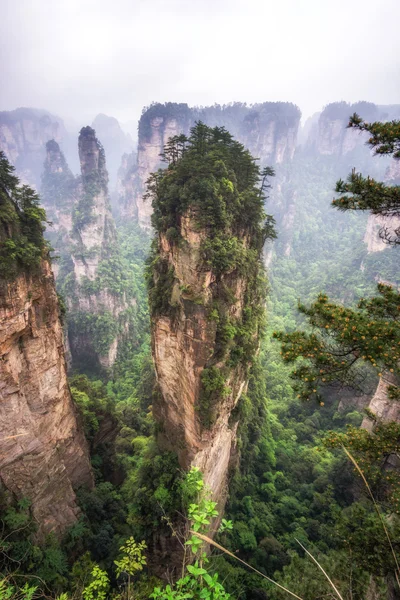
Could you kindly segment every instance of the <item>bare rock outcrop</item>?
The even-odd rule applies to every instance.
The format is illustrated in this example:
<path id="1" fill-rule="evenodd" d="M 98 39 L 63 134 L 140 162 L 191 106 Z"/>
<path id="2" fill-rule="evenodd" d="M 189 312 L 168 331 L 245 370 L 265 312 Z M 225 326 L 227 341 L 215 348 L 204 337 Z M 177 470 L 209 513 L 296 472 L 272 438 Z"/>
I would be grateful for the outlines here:
<path id="1" fill-rule="evenodd" d="M 88 362 L 90 368 L 110 368 L 116 360 L 119 343 L 128 325 L 123 313 L 134 301 L 130 301 L 126 298 L 121 280 L 123 276 L 118 254 L 117 237 L 114 221 L 111 212 L 108 191 L 108 176 L 105 159 L 105 153 L 92 128 L 84 127 L 80 133 L 78 146 L 81 168 L 81 177 L 77 184 L 77 198 L 73 211 L 71 238 L 71 260 L 64 274 L 64 290 L 69 310 L 68 333 L 73 363 L 77 363 L 82 360 Z"/>
<path id="2" fill-rule="evenodd" d="M 29 108 L 19 108 L 15 110 L 0 112 L 0 149 L 4 152 L 10 163 L 14 165 L 18 175 L 23 182 L 39 189 L 42 167 L 46 152 L 45 148 L 48 141 L 53 139 L 59 143 L 68 137 L 62 120 L 47 111 Z"/>
<path id="3" fill-rule="evenodd" d="M 368 407 L 370 411 L 376 415 L 377 419 L 384 422 L 389 422 L 391 421 L 400 422 L 400 404 L 398 401 L 392 400 L 388 397 L 388 387 L 395 385 L 399 385 L 394 375 L 387 371 L 381 375 L 376 391 L 370 402 Z M 367 417 L 363 419 L 362 427 L 371 430 L 372 428 L 372 421 Z"/>
<path id="4" fill-rule="evenodd" d="M 364 241 L 367 245 L 368 251 L 369 253 L 380 252 L 386 249 L 388 245 L 381 236 L 381 232 L 386 232 L 391 237 L 397 237 L 396 231 L 400 231 L 400 217 L 394 215 L 389 217 L 385 217 L 381 215 L 370 214 L 368 218 Z M 386 171 L 385 180 L 388 184 L 396 185 L 400 185 L 400 160 L 393 158 L 391 161 L 389 166 Z"/>
<path id="5" fill-rule="evenodd" d="M 235 452 L 238 417 L 232 414 L 241 396 L 247 389 L 249 370 L 258 348 L 258 335 L 263 312 L 261 252 L 267 232 L 263 224 L 263 190 L 257 190 L 257 166 L 242 145 L 233 141 L 225 131 L 209 128 L 200 122 L 194 129 L 180 160 L 171 162 L 166 170 L 155 176 L 156 184 L 149 186 L 155 212 L 153 220 L 157 233 L 156 244 L 152 259 L 149 295 L 151 312 L 152 348 L 159 391 L 153 404 L 154 414 L 159 426 L 159 442 L 165 448 L 176 452 L 181 466 L 186 470 L 192 465 L 199 467 L 222 513 L 226 498 L 228 469 Z M 244 174 L 252 170 L 256 177 L 248 179 Z M 165 203 L 165 198 L 171 198 L 174 206 Z M 221 152 L 220 161 L 214 157 Z"/>
<path id="6" fill-rule="evenodd" d="M 215 274 L 204 266 L 200 258 L 200 247 L 205 235 L 198 232 L 193 218 L 189 215 L 182 219 L 181 233 L 185 249 L 179 249 L 164 236 L 160 236 L 160 259 L 167 269 L 173 269 L 175 277 L 171 293 L 171 300 L 177 312 L 174 316 L 162 315 L 156 316 L 152 322 L 152 344 L 158 384 L 161 392 L 154 406 L 156 419 L 161 424 L 163 445 L 177 452 L 180 464 L 186 469 L 193 465 L 200 468 L 209 487 L 223 507 L 225 499 L 227 475 L 230 458 L 236 444 L 236 425 L 230 424 L 230 415 L 247 384 L 245 369 L 240 365 L 229 370 L 225 379 L 227 393 L 215 400 L 216 404 L 211 410 L 212 414 L 206 416 L 206 427 L 201 413 L 209 410 L 202 405 L 202 374 L 215 350 L 217 329 L 215 322 L 209 319 L 210 306 L 217 288 Z M 238 319 L 242 317 L 244 305 L 243 299 L 246 287 L 243 277 L 230 280 L 230 289 L 236 300 L 227 313 L 227 318 Z M 220 372 L 226 365 L 226 360 L 222 359 L 215 366 Z"/>
<path id="7" fill-rule="evenodd" d="M 368 148 L 363 148 L 368 138 L 368 134 L 351 128 L 347 128 L 350 116 L 355 113 L 359 114 L 365 121 L 386 121 L 400 116 L 400 105 L 376 105 L 372 103 L 363 101 L 352 104 L 343 101 L 328 104 L 320 114 L 314 116 L 309 120 L 307 136 L 305 143 L 305 148 L 320 155 L 343 157 L 355 151 L 362 152 L 366 155 L 370 152 Z"/>
<path id="8" fill-rule="evenodd" d="M 119 195 L 122 200 L 121 213 L 128 218 L 136 218 L 143 229 L 150 229 L 151 225 L 150 221 L 152 210 L 150 203 L 143 198 L 146 187 L 146 181 L 151 173 L 165 166 L 160 157 L 164 146 L 171 137 L 182 134 L 188 135 L 195 123 L 201 121 L 212 127 L 225 127 L 255 156 L 260 159 L 261 166 L 280 164 L 292 160 L 297 142 L 297 133 L 301 114 L 298 108 L 291 103 L 277 102 L 266 102 L 261 104 L 249 105 L 238 103 L 222 106 L 218 105 L 202 108 L 191 108 L 186 104 L 169 103 L 152 105 L 142 114 L 139 124 L 138 150 L 136 163 L 125 179 L 125 192 Z"/>
<path id="9" fill-rule="evenodd" d="M 82 176 L 74 178 L 58 145 L 54 140 L 48 142 L 41 189 L 43 201 L 51 223 L 47 230 L 47 235 L 58 257 L 53 266 L 58 286 L 64 297 L 68 308 L 67 327 L 67 339 L 73 367 L 85 365 L 89 370 L 97 371 L 111 367 L 116 359 L 119 344 L 129 326 L 129 316 L 126 310 L 135 303 L 135 298 L 128 298 L 126 291 L 126 279 L 120 260 L 115 224 L 111 213 L 108 189 L 108 175 L 104 150 L 92 128 L 86 127 L 81 130 L 78 145 Z"/>
<path id="10" fill-rule="evenodd" d="M 46 155 L 41 180 L 41 187 L 40 191 L 42 203 L 46 211 L 47 218 L 49 222 L 46 231 L 46 235 L 55 251 L 55 255 L 61 258 L 70 255 L 70 246 L 73 223 L 73 213 L 78 197 L 78 188 L 77 181 L 70 169 L 58 143 L 53 139 L 46 142 Z M 61 264 L 57 259 L 52 265 L 56 278 Z"/>
<path id="11" fill-rule="evenodd" d="M 93 481 L 87 444 L 68 388 L 62 326 L 59 316 L 59 308 L 50 264 L 44 259 L 39 274 L 31 275 L 22 273 L 9 283 L 2 282 L 0 292 L 0 481 L 17 498 L 29 498 L 33 516 L 39 527 L 39 537 L 51 531 L 59 535 L 77 520 L 79 513 L 74 489 L 81 486 L 92 487 Z"/>

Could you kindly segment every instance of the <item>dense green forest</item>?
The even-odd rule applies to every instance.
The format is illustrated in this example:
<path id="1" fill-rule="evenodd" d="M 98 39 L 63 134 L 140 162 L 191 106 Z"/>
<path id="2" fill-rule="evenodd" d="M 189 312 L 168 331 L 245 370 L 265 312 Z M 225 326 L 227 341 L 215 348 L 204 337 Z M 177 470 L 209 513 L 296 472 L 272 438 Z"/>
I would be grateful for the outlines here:
<path id="1" fill-rule="evenodd" d="M 11 505 L 5 492 L 1 497 L 2 518 L 0 599 L 53 597 L 90 600 L 112 598 L 198 599 L 279 599 L 293 596 L 305 600 L 339 597 L 343 600 L 363 600 L 372 589 L 376 599 L 395 598 L 396 557 L 400 549 L 400 478 L 397 470 L 382 471 L 385 457 L 399 453 L 400 425 L 376 423 L 373 435 L 360 427 L 368 402 L 379 380 L 380 366 L 397 370 L 398 355 L 384 356 L 389 346 L 400 343 L 397 321 L 398 293 L 381 288 L 384 305 L 376 296 L 377 280 L 400 285 L 395 244 L 378 253 L 368 254 L 363 240 L 368 213 L 340 212 L 331 206 L 336 180 L 346 177 L 352 165 L 381 180 L 387 165 L 360 149 L 344 159 L 331 156 L 310 156 L 305 149 L 298 149 L 292 163 L 277 167 L 271 197 L 265 207 L 276 219 L 278 238 L 269 245 L 267 322 L 260 349 L 249 374 L 249 387 L 237 404 L 239 462 L 230 474 L 228 502 L 211 554 L 206 555 L 208 542 L 195 534 L 208 536 L 209 524 L 219 511 L 196 468 L 184 474 L 173 453 L 161 451 L 157 445 L 157 430 L 151 412 L 156 387 L 151 352 L 147 275 L 152 260 L 150 236 L 134 224 L 117 220 L 118 264 L 103 274 L 115 285 L 115 271 L 122 274 L 124 288 L 136 299 L 128 335 L 111 372 L 98 379 L 86 368 L 75 368 L 70 379 L 71 392 L 80 412 L 89 444 L 96 482 L 94 491 L 78 491 L 81 516 L 61 541 L 50 535 L 43 545 L 37 542 L 27 499 Z M 341 335 L 345 318 L 357 325 L 360 338 L 365 337 L 366 319 L 376 319 L 379 338 L 370 356 L 354 376 L 346 369 L 347 387 L 336 385 L 331 362 L 314 360 L 312 348 L 324 341 L 314 330 L 326 327 L 320 312 L 326 309 L 328 296 L 334 310 L 346 310 L 335 325 Z M 166 583 L 157 577 L 154 536 L 183 542 L 193 563 L 183 566 L 180 579 Z M 176 218 L 188 192 L 180 187 L 179 168 L 184 169 L 182 154 L 170 159 L 177 162 L 175 189 L 161 194 L 164 202 L 153 219 L 169 237 L 176 237 Z M 33 239 L 25 247 L 32 251 L 32 265 L 45 244 L 38 237 L 44 217 L 35 199 L 24 190 L 13 205 L 5 204 L 8 219 L 15 220 L 14 212 L 34 220 Z M 202 216 L 214 226 L 209 253 L 213 261 L 229 260 L 218 236 L 219 220 L 230 216 L 221 209 L 223 194 L 217 189 L 214 202 Z M 30 223 L 16 233 L 16 248 L 7 269 L 27 260 L 21 249 Z M 221 166 L 218 153 L 203 167 L 210 180 Z M 283 218 L 291 201 L 295 206 L 294 223 L 286 225 Z M 174 532 L 177 514 L 184 516 L 186 527 Z M 1 162 L 1 177 L 12 177 L 8 166 Z M 370 495 L 358 469 L 362 469 L 371 490 Z M 252 220 L 251 207 L 261 208 L 249 200 L 248 219 Z M 161 174 L 150 185 L 163 185 Z M 338 193 L 358 193 L 339 186 Z M 298 373 L 302 378 L 302 387 L 296 389 Z M 352 461 L 343 448 L 351 448 Z M 156 301 L 150 285 L 153 308 Z"/>

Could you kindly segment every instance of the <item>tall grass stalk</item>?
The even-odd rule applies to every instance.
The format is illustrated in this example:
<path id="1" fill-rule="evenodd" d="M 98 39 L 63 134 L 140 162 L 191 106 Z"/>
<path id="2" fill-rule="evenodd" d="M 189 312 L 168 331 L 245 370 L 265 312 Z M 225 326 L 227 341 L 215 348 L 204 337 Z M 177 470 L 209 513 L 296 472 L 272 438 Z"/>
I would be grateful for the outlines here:
<path id="1" fill-rule="evenodd" d="M 380 511 L 371 489 L 363 473 L 356 460 L 349 451 L 343 444 L 342 446 L 344 451 L 355 467 L 362 478 L 365 485 L 371 498 L 376 512 L 379 518 L 383 528 L 389 544 L 394 560 L 396 567 L 395 574 L 396 580 L 400 590 L 400 568 L 398 560 L 388 531 L 385 522 L 384 518 Z"/>
<path id="2" fill-rule="evenodd" d="M 247 563 L 243 560 L 236 556 L 231 552 L 207 536 L 191 530 L 190 533 L 206 542 L 207 543 L 215 547 L 226 554 L 230 556 L 247 567 L 261 576 L 274 585 L 278 587 L 295 598 L 299 600 L 303 600 L 303 599 L 283 586 L 276 582 L 259 571 Z"/>
<path id="3" fill-rule="evenodd" d="M 295 538 L 296 541 L 301 547 L 310 557 L 316 564 L 318 567 L 322 572 L 337 595 L 338 596 L 340 600 L 344 600 L 340 593 L 326 572 L 321 565 L 313 555 L 303 546 L 299 540 Z"/>

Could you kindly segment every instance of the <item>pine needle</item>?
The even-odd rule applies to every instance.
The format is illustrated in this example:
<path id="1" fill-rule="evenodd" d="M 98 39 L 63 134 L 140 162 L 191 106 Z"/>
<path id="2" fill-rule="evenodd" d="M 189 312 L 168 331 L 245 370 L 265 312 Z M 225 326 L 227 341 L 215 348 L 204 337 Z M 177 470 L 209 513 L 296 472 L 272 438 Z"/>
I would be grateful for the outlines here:
<path id="1" fill-rule="evenodd" d="M 243 560 L 236 556 L 231 552 L 210 538 L 204 535 L 194 531 L 190 529 L 190 533 L 199 538 L 230 556 L 258 574 L 273 584 L 299 600 L 304 600 L 283 586 L 268 577 L 247 563 Z"/>

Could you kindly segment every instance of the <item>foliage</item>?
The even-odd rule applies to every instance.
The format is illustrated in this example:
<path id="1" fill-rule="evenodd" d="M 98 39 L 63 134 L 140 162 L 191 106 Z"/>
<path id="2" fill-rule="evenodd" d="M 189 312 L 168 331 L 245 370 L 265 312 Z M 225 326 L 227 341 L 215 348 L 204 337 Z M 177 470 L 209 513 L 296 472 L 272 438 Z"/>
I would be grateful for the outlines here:
<path id="1" fill-rule="evenodd" d="M 145 542 L 136 543 L 132 536 L 130 537 L 123 546 L 120 547 L 120 550 L 123 554 L 121 559 L 113 561 L 117 568 L 116 572 L 118 577 L 124 573 L 131 576 L 137 572 L 143 570 L 143 566 L 146 565 L 146 559 L 142 552 L 147 548 Z"/>
<path id="2" fill-rule="evenodd" d="M 191 137 L 179 136 L 171 137 L 164 149 L 163 157 L 168 164 L 167 168 L 152 174 L 148 181 L 147 198 L 151 198 L 154 211 L 152 221 L 157 234 L 148 263 L 147 278 L 151 316 L 167 315 L 172 319 L 176 318 L 184 306 L 190 311 L 190 304 L 204 306 L 211 322 L 217 322 L 214 352 L 207 362 L 202 375 L 202 388 L 197 406 L 202 426 L 209 429 L 215 419 L 216 407 L 220 398 L 228 395 L 231 391 L 224 381 L 229 375 L 232 368 L 242 367 L 245 373 L 249 367 L 257 350 L 264 323 L 265 279 L 260 255 L 266 238 L 274 238 L 273 219 L 264 213 L 264 204 L 274 170 L 268 167 L 261 171 L 248 151 L 222 127 L 211 128 L 199 122 L 191 130 Z M 164 235 L 183 251 L 188 243 L 182 236 L 183 218 L 190 218 L 192 228 L 199 231 L 201 240 L 198 262 L 201 268 L 212 272 L 216 282 L 210 287 L 212 298 L 207 298 L 202 294 L 196 297 L 183 280 L 178 279 L 173 266 L 162 249 L 162 239 Z M 244 308 L 236 318 L 230 315 L 238 301 L 235 296 L 238 280 L 243 288 Z"/>
<path id="3" fill-rule="evenodd" d="M 91 574 L 92 580 L 89 585 L 85 587 L 82 593 L 83 600 L 106 600 L 109 587 L 109 579 L 106 572 L 102 570 L 97 566 L 94 566 Z"/>
<path id="4" fill-rule="evenodd" d="M 47 258 L 49 248 L 43 237 L 44 227 L 46 216 L 44 209 L 40 207 L 40 200 L 35 191 L 26 185 L 20 186 L 20 181 L 14 174 L 14 168 L 7 159 L 5 155 L 1 150 L 0 155 L 0 221 L 1 225 L 0 234 L 0 277 L 7 279 L 12 279 L 21 271 L 29 272 L 39 268 L 42 258 Z"/>
<path id="5" fill-rule="evenodd" d="M 198 562 L 193 565 L 188 565 L 187 570 L 189 574 L 179 579 L 174 586 L 168 585 L 164 588 L 156 587 L 150 597 L 155 600 L 182 600 L 187 599 L 200 600 L 228 600 L 231 596 L 225 591 L 223 586 L 218 580 L 218 574 L 210 575 L 206 569 L 198 566 Z"/>
<path id="6" fill-rule="evenodd" d="M 297 387 L 300 398 L 307 399 L 313 397 L 322 402 L 319 390 L 321 385 L 339 381 L 344 385 L 360 388 L 366 375 L 357 368 L 362 361 L 367 362 L 379 372 L 380 377 L 385 369 L 396 375 L 399 371 L 398 366 L 399 362 L 398 347 L 400 343 L 400 326 L 398 320 L 398 312 L 400 308 L 400 294 L 390 286 L 379 284 L 380 297 L 369 300 L 361 300 L 358 305 L 358 310 L 349 309 L 329 301 L 325 294 L 320 294 L 317 300 L 309 307 L 299 306 L 300 311 L 306 315 L 310 324 L 315 332 L 298 331 L 290 334 L 274 333 L 275 337 L 282 342 L 282 357 L 285 362 L 292 363 L 302 356 L 304 360 L 296 368 L 293 375 L 299 383 Z"/>
<path id="7" fill-rule="evenodd" d="M 338 448 L 345 447 L 350 449 L 358 464 L 365 476 L 372 490 L 374 497 L 382 503 L 387 511 L 400 514 L 400 475 L 398 470 L 389 468 L 391 463 L 400 452 L 400 424 L 395 422 L 383 423 L 378 420 L 372 433 L 365 429 L 357 428 L 348 424 L 346 433 L 341 433 L 333 431 L 329 432 L 324 439 L 324 445 L 329 448 Z"/>
<path id="8" fill-rule="evenodd" d="M 186 598 L 213 600 L 228 600 L 230 596 L 218 580 L 218 574 L 211 575 L 206 567 L 209 561 L 206 555 L 204 542 L 195 533 L 207 533 L 211 528 L 213 520 L 219 516 L 216 507 L 217 503 L 212 500 L 210 492 L 204 484 L 200 470 L 196 467 L 191 467 L 182 484 L 182 491 L 183 499 L 186 504 L 188 523 L 182 538 L 185 548 L 189 548 L 191 555 L 188 562 L 193 564 L 187 564 L 186 551 L 183 558 L 183 575 L 173 586 L 167 585 L 164 589 L 156 587 L 150 597 L 156 600 L 182 600 Z M 226 520 L 225 528 L 230 529 L 232 524 Z"/>
<path id="9" fill-rule="evenodd" d="M 339 198 L 334 200 L 333 205 L 343 211 L 352 210 L 369 210 L 373 214 L 388 217 L 400 217 L 400 185 L 390 185 L 377 181 L 369 176 L 365 177 L 353 170 L 346 182 L 339 180 L 336 185 L 336 192 L 343 195 Z M 368 145 L 375 150 L 376 155 L 392 155 L 395 161 L 400 159 L 400 121 L 367 123 L 355 113 L 350 119 L 348 127 L 367 132 L 372 136 L 368 139 Z M 400 228 L 392 231 L 386 226 L 382 226 L 380 233 L 383 240 L 392 245 L 400 244 Z"/>

